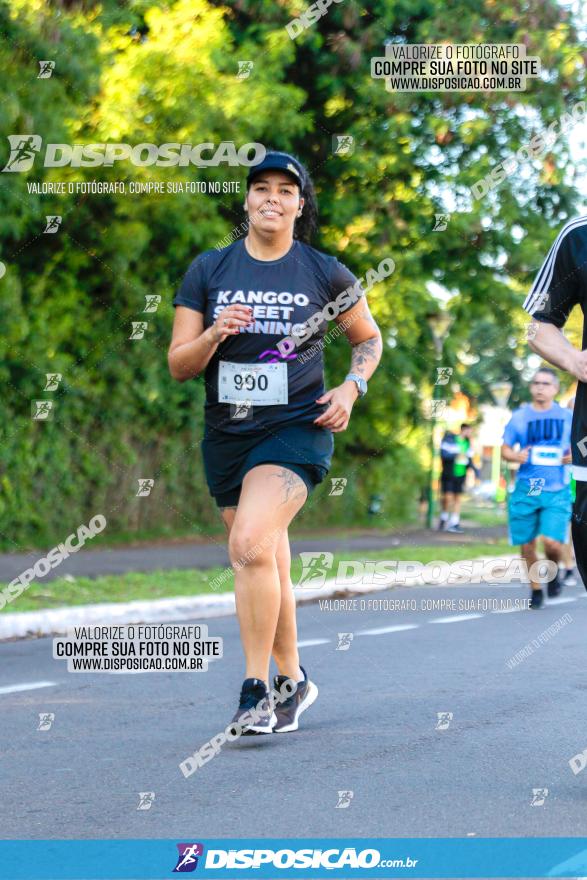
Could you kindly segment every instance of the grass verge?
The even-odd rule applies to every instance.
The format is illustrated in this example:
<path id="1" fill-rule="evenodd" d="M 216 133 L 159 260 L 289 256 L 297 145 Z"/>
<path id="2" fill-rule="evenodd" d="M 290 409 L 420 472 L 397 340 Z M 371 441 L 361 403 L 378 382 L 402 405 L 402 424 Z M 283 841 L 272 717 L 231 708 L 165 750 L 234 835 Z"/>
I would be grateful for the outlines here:
<path id="1" fill-rule="evenodd" d="M 7 604 L 0 613 L 20 612 L 97 603 L 160 599 L 182 596 L 209 595 L 233 590 L 232 572 L 223 579 L 221 589 L 214 591 L 210 586 L 211 581 L 226 570 L 218 567 L 204 570 L 194 569 L 170 570 L 95 577 L 60 578 L 50 581 L 33 581 L 29 588 L 12 602 Z M 335 572 L 338 561 L 354 559 L 362 561 L 393 560 L 401 561 L 416 560 L 424 564 L 438 559 L 449 563 L 481 556 L 503 556 L 514 552 L 510 545 L 501 539 L 477 544 L 457 545 L 400 547 L 382 551 L 352 551 L 335 554 L 331 571 Z M 292 577 L 294 584 L 298 581 L 302 569 L 301 560 L 296 555 L 292 560 Z"/>

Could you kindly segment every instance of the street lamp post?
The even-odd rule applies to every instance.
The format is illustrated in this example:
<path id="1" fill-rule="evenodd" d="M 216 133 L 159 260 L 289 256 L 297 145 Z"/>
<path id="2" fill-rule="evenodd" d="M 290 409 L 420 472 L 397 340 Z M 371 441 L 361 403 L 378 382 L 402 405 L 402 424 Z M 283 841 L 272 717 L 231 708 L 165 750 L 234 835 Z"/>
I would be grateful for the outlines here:
<path id="1" fill-rule="evenodd" d="M 442 365 L 442 357 L 445 338 L 452 321 L 452 315 L 442 308 L 437 312 L 429 315 L 427 319 L 430 327 L 434 343 L 435 355 L 434 366 L 435 378 L 433 389 L 431 420 L 430 449 L 430 466 L 428 479 L 426 527 L 430 529 L 433 525 L 434 513 L 434 469 L 436 457 L 436 411 L 435 402 L 441 398 L 440 389 L 438 382 L 438 367 Z"/>

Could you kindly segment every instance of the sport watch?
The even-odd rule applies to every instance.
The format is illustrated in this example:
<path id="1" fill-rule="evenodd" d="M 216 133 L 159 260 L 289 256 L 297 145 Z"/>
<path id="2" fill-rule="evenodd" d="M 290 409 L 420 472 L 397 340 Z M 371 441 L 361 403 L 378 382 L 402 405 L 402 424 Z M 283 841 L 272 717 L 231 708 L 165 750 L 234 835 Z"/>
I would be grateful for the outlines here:
<path id="1" fill-rule="evenodd" d="M 344 381 L 351 381 L 355 382 L 358 391 L 359 397 L 363 397 L 367 392 L 367 381 L 362 377 L 356 374 L 350 373 L 346 376 Z"/>

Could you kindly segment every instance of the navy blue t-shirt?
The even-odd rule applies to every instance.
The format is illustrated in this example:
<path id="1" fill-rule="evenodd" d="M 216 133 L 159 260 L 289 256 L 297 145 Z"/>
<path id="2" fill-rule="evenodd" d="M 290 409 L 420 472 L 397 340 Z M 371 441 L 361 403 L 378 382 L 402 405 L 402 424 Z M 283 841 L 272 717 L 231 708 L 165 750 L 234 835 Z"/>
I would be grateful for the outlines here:
<path id="1" fill-rule="evenodd" d="M 253 307 L 254 324 L 227 338 L 220 344 L 205 369 L 206 395 L 205 416 L 206 426 L 233 433 L 248 433 L 293 422 L 313 422 L 327 407 L 314 402 L 324 393 L 324 367 L 322 347 L 316 345 L 326 333 L 327 322 L 323 321 L 309 339 L 293 350 L 297 356 L 285 360 L 279 354 L 277 343 L 300 332 L 306 321 L 345 290 L 353 288 L 360 293 L 356 277 L 334 257 L 328 256 L 297 240 L 282 258 L 270 261 L 258 260 L 249 255 L 242 238 L 223 249 L 205 251 L 191 263 L 173 302 L 204 314 L 204 326 L 208 329 L 226 306 L 237 303 Z M 257 364 L 279 360 L 287 365 L 288 403 L 253 407 L 251 419 L 231 418 L 230 403 L 218 403 L 218 374 L 220 361 Z M 352 306 L 353 302 L 340 310 L 339 315 Z M 302 357 L 311 347 L 312 357 Z"/>

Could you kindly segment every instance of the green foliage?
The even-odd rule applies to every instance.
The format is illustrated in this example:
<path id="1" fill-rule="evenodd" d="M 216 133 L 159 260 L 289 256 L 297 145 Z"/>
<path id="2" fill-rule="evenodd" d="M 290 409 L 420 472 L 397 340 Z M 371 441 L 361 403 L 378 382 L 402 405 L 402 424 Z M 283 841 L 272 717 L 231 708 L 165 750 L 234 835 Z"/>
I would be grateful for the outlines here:
<path id="1" fill-rule="evenodd" d="M 296 0 L 242 0 L 229 4 L 194 0 L 49 4 L 34 0 L 0 3 L 0 61 L 5 78 L 0 113 L 0 144 L 12 133 L 41 135 L 44 143 L 144 143 L 260 142 L 296 153 L 308 165 L 316 184 L 322 221 L 318 247 L 336 255 L 360 276 L 390 255 L 397 265 L 393 276 L 373 289 L 369 299 L 385 340 L 385 357 L 345 434 L 338 435 L 333 475 L 348 475 L 348 490 L 340 497 L 328 497 L 329 484 L 319 488 L 300 521 L 310 524 L 367 521 L 370 496 L 384 495 L 382 522 L 413 512 L 427 462 L 422 397 L 429 395 L 434 362 L 426 317 L 434 303 L 431 281 L 454 294 L 450 307 L 454 317 L 444 363 L 455 366 L 454 379 L 474 394 L 482 394 L 485 339 L 491 337 L 491 370 L 504 379 L 523 348 L 520 301 L 556 230 L 574 210 L 576 194 L 562 172 L 568 158 L 563 138 L 524 176 L 514 176 L 480 201 L 470 202 L 469 187 L 581 97 L 580 61 L 570 14 L 550 0 L 539 7 L 514 0 L 506 7 L 495 0 L 376 0 L 365 8 L 349 3 L 337 4 L 293 42 L 284 26 L 306 6 Z M 243 168 L 137 168 L 127 162 L 109 169 L 36 167 L 29 173 L 0 175 L 0 257 L 8 269 L 0 284 L 0 376 L 4 390 L 1 403 L 0 530 L 5 547 L 14 549 L 59 540 L 98 511 L 108 516 L 109 531 L 207 527 L 216 514 L 205 485 L 198 445 L 203 431 L 203 389 L 200 380 L 179 385 L 169 377 L 166 356 L 173 316 L 171 298 L 192 259 L 231 231 L 242 219 L 242 195 L 33 195 L 26 190 L 28 181 L 118 180 L 244 180 Z M 520 42 L 541 59 L 549 77 L 516 94 L 392 94 L 370 74 L 370 57 L 383 55 L 388 36 L 412 42 Z M 343 339 L 326 348 L 328 383 L 339 383 L 351 357 Z M 332 135 L 352 134 L 356 148 L 351 156 L 333 154 Z M 52 421 L 31 420 L 31 401 L 53 399 Z M 446 232 L 433 233 L 434 214 L 448 209 L 452 217 Z M 42 234 L 49 213 L 64 217 L 58 234 Z M 139 478 L 156 480 L 149 498 L 136 498 Z M 129 340 L 132 321 L 149 322 L 143 340 Z M 56 61 L 52 77 L 37 79 L 39 59 Z M 58 392 L 44 391 L 46 373 L 63 374 Z M 247 79 L 237 77 L 238 60 L 252 60 L 255 66 Z M 162 297 L 157 313 L 143 313 L 148 293 Z M 462 359 L 463 351 L 481 358 L 471 372 Z M 519 340 L 510 348 L 511 325 Z"/>

